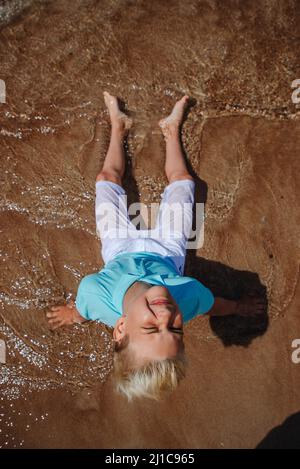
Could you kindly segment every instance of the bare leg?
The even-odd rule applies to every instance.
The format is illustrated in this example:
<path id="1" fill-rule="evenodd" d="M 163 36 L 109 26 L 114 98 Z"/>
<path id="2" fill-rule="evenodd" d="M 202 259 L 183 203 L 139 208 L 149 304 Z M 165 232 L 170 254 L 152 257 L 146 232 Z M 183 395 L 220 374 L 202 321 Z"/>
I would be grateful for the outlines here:
<path id="1" fill-rule="evenodd" d="M 107 92 L 104 92 L 104 100 L 109 112 L 111 123 L 111 134 L 109 147 L 101 172 L 97 175 L 96 181 L 103 180 L 109 180 L 121 184 L 125 169 L 124 138 L 132 124 L 132 120 L 125 114 L 121 112 L 118 106 L 117 98 L 111 95 Z"/>
<path id="2" fill-rule="evenodd" d="M 192 179 L 194 178 L 190 175 L 186 166 L 184 155 L 182 151 L 179 135 L 180 124 L 181 124 L 185 107 L 189 97 L 186 95 L 178 101 L 177 101 L 170 115 L 167 117 L 159 121 L 159 125 L 162 130 L 166 144 L 166 155 L 165 170 L 169 183 L 170 183 L 176 180 L 185 179 Z"/>

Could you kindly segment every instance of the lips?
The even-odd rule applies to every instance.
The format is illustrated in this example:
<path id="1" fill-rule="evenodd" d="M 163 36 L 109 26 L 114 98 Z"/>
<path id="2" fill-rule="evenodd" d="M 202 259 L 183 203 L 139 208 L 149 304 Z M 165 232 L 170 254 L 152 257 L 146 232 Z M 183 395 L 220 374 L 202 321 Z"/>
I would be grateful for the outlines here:
<path id="1" fill-rule="evenodd" d="M 169 300 L 165 299 L 158 299 L 153 301 L 149 304 L 152 305 L 158 305 L 167 304 L 171 304 Z"/>

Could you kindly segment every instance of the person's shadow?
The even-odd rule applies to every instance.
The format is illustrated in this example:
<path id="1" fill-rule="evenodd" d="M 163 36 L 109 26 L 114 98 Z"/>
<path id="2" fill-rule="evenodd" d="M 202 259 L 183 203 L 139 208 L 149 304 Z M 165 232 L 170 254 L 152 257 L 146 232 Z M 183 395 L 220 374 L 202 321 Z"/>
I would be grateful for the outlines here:
<path id="1" fill-rule="evenodd" d="M 300 449 L 300 412 L 297 412 L 286 419 L 282 424 L 277 427 L 273 428 L 257 446 L 256 449 Z"/>
<path id="2" fill-rule="evenodd" d="M 197 279 L 211 290 L 215 296 L 219 296 L 229 299 L 237 299 L 246 294 L 256 292 L 259 296 L 263 296 L 266 302 L 266 312 L 257 316 L 242 317 L 240 316 L 210 317 L 210 325 L 212 330 L 222 341 L 226 346 L 233 345 L 239 345 L 246 346 L 250 344 L 253 338 L 262 335 L 266 332 L 268 325 L 267 303 L 266 288 L 260 281 L 258 274 L 254 272 L 236 270 L 219 262 L 209 260 L 196 256 L 196 249 L 188 249 L 185 264 L 185 275 L 191 276 Z M 195 181 L 195 200 L 193 218 L 193 228 L 195 231 L 200 224 L 196 220 L 197 216 L 196 203 L 206 204 L 208 188 L 206 182 L 196 174 L 189 161 L 182 144 L 182 149 L 184 153 L 188 169 Z M 124 187 L 128 196 L 127 199 L 128 206 L 132 203 L 140 201 L 138 187 L 131 171 L 131 156 L 128 152 L 128 148 L 125 143 L 126 160 L 127 164 L 124 180 Z M 190 110 L 196 103 L 196 99 L 190 99 L 185 112 L 184 121 Z M 119 100 L 120 109 L 125 111 L 125 105 L 123 101 Z"/>
<path id="3" fill-rule="evenodd" d="M 210 317 L 210 325 L 212 330 L 222 341 L 225 346 L 234 345 L 248 346 L 255 337 L 262 335 L 266 332 L 269 323 L 268 314 L 268 307 L 266 287 L 261 282 L 257 273 L 253 272 L 237 270 L 227 265 L 197 256 L 195 249 L 187 249 L 187 253 L 185 266 L 185 274 L 193 277 L 197 279 L 211 290 L 215 296 L 219 296 L 229 299 L 239 299 L 241 296 L 254 293 L 263 297 L 266 303 L 266 308 L 263 314 L 246 317 L 236 316 Z M 207 200 L 208 187 L 205 181 L 200 178 L 195 172 L 190 163 L 183 147 L 182 148 L 185 156 L 188 169 L 195 181 L 195 202 L 193 214 L 193 230 L 197 231 L 200 225 L 197 221 L 198 214 L 196 208 L 197 203 L 205 204 Z M 191 99 L 189 105 L 186 110 L 185 117 L 189 114 L 190 108 L 196 104 L 196 100 Z"/>

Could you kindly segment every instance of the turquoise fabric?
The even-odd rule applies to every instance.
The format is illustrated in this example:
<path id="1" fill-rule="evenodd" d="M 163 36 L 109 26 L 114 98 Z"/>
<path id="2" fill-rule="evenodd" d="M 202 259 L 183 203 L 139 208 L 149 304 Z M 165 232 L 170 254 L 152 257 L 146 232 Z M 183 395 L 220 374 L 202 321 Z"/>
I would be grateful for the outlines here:
<path id="1" fill-rule="evenodd" d="M 88 320 L 97 320 L 109 326 L 114 327 L 117 320 L 123 313 L 122 304 L 126 290 L 136 281 L 143 281 L 155 285 L 162 285 L 167 287 L 170 293 L 177 303 L 183 315 L 184 324 L 196 316 L 207 312 L 214 305 L 214 297 L 211 291 L 195 278 L 179 275 L 172 260 L 155 253 L 143 252 L 121 253 L 103 267 L 99 272 L 85 276 L 80 282 L 76 299 L 76 307 L 81 315 Z"/>

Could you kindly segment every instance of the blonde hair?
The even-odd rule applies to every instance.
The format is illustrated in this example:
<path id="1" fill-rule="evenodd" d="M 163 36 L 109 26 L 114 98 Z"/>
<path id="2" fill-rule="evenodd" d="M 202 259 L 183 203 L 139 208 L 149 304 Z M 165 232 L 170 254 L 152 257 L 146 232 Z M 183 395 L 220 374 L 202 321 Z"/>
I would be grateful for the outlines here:
<path id="1" fill-rule="evenodd" d="M 114 342 L 114 381 L 117 392 L 126 396 L 129 402 L 134 398 L 150 398 L 158 401 L 177 387 L 181 379 L 185 378 L 185 372 L 187 364 L 187 360 L 184 351 L 179 352 L 176 357 L 163 360 L 157 360 L 151 361 L 138 368 L 134 367 L 134 356 L 129 347 L 129 336 L 128 334 L 119 342 Z"/>

